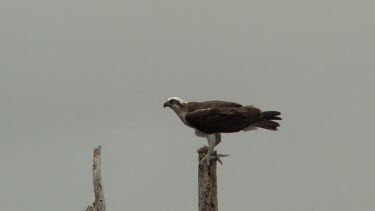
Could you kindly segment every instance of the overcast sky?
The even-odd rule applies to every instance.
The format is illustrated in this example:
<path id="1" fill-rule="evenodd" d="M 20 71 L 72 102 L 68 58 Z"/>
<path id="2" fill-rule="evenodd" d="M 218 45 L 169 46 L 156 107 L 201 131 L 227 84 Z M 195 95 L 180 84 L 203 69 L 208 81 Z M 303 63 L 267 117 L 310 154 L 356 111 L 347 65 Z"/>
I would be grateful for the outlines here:
<path id="1" fill-rule="evenodd" d="M 195 136 L 193 130 L 184 126 L 170 109 L 163 109 L 162 105 L 168 97 L 177 96 L 192 101 L 219 99 L 254 105 L 264 110 L 279 110 L 284 119 L 278 132 L 262 130 L 223 135 L 223 141 L 217 148 L 220 153 L 232 155 L 223 160 L 224 166 L 218 166 L 219 210 L 296 211 L 375 211 L 375 144 L 374 140 L 375 100 L 375 1 L 317 0 L 224 1 L 220 0 L 180 1 L 155 0 L 142 1 L 50 0 L 18 1 L 2 0 L 0 4 L 0 142 L 0 199 L 2 210 L 13 211 L 29 210 L 48 211 L 84 210 L 93 200 L 91 169 L 92 149 L 98 145 L 102 146 L 103 183 L 108 210 L 159 211 L 189 211 L 197 209 L 197 158 L 196 149 L 206 144 L 205 140 Z"/>

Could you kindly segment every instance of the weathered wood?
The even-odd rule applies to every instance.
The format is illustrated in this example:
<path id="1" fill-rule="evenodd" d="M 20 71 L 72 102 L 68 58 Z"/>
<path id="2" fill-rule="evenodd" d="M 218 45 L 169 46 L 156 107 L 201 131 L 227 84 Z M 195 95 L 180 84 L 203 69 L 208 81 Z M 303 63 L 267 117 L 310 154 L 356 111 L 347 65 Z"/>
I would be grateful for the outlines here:
<path id="1" fill-rule="evenodd" d="M 94 189 L 95 201 L 92 206 L 87 207 L 86 211 L 105 211 L 105 202 L 103 190 L 103 187 L 101 179 L 101 146 L 98 146 L 98 147 L 94 149 L 93 158 L 93 183 Z"/>
<path id="2" fill-rule="evenodd" d="M 86 209 L 86 211 L 95 211 L 93 207 L 94 206 L 88 206 Z"/>
<path id="3" fill-rule="evenodd" d="M 216 176 L 217 159 L 211 160 L 209 165 L 205 162 L 199 164 L 198 171 L 198 208 L 199 211 L 218 211 L 217 185 L 217 174 Z M 199 159 L 198 163 L 205 156 L 207 152 L 207 148 L 202 148 L 198 150 Z M 216 150 L 213 155 L 217 154 Z"/>

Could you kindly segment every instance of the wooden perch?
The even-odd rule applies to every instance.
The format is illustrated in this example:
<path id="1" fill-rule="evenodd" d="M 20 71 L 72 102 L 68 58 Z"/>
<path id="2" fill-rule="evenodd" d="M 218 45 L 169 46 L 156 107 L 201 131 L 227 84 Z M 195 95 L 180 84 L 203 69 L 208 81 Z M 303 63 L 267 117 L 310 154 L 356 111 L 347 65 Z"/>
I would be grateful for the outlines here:
<path id="1" fill-rule="evenodd" d="M 199 197 L 198 206 L 198 211 L 218 211 L 217 185 L 217 177 L 216 173 L 217 159 L 211 160 L 209 165 L 205 162 L 199 164 L 198 171 L 198 199 Z M 207 152 L 207 148 L 204 147 L 198 150 L 199 159 L 198 162 L 205 156 Z M 217 153 L 216 151 L 211 155 L 216 155 Z"/>
<path id="2" fill-rule="evenodd" d="M 101 180 L 101 146 L 98 146 L 98 147 L 94 149 L 93 162 L 93 183 L 94 189 L 95 201 L 92 206 L 88 206 L 86 210 L 87 211 L 105 211 L 105 201 L 104 197 L 103 188 Z"/>

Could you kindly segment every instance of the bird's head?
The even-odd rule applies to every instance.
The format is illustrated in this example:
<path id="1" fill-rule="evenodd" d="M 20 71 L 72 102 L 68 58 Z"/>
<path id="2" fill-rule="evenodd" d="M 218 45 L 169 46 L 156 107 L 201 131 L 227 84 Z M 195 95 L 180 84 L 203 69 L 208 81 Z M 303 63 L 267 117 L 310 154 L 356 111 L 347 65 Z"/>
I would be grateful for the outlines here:
<path id="1" fill-rule="evenodd" d="M 175 111 L 177 112 L 179 111 L 183 111 L 186 107 L 187 102 L 180 98 L 176 97 L 170 97 L 170 99 L 169 97 L 165 103 L 164 103 L 163 107 L 166 108 L 164 107 L 169 107 Z"/>

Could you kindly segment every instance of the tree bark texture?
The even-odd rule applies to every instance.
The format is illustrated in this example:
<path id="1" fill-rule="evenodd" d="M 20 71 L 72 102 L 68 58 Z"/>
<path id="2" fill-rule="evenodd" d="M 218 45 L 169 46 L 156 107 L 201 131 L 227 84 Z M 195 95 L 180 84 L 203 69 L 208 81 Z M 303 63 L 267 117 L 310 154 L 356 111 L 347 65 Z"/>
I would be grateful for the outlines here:
<path id="1" fill-rule="evenodd" d="M 217 159 L 211 160 L 208 166 L 206 162 L 199 164 L 198 171 L 198 199 L 199 197 L 198 206 L 198 211 L 218 211 L 217 185 L 217 174 L 216 176 Z M 207 151 L 203 148 L 198 150 L 199 157 L 199 161 L 206 155 Z M 216 151 L 212 154 L 216 156 Z"/>
<path id="2" fill-rule="evenodd" d="M 93 158 L 93 183 L 94 189 L 95 201 L 92 206 L 87 207 L 86 211 L 105 211 L 105 202 L 103 190 L 103 187 L 101 179 L 101 146 L 98 146 L 98 147 L 94 149 Z"/>

